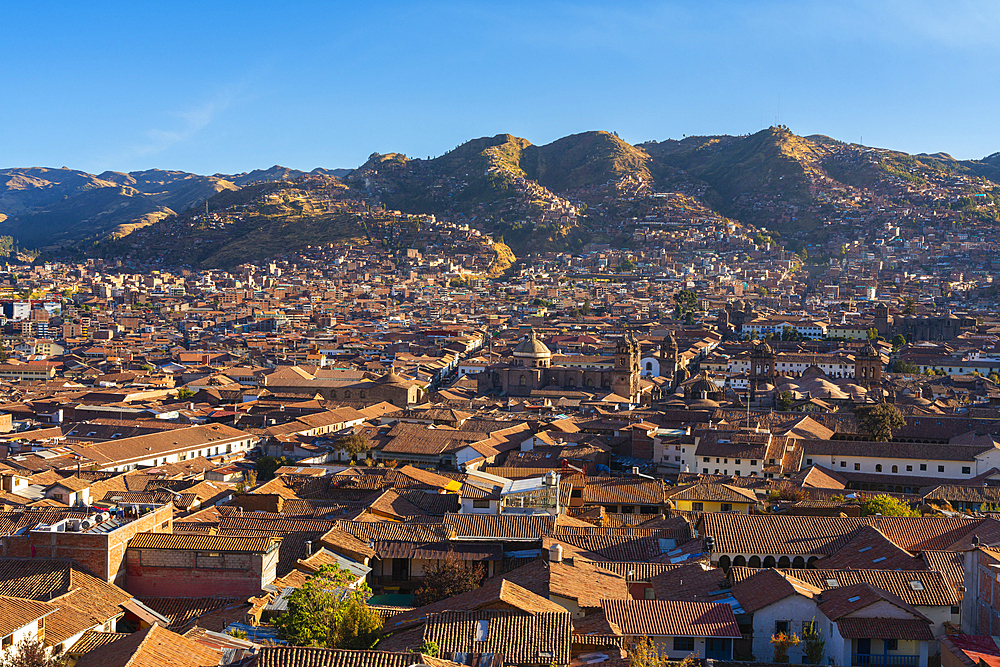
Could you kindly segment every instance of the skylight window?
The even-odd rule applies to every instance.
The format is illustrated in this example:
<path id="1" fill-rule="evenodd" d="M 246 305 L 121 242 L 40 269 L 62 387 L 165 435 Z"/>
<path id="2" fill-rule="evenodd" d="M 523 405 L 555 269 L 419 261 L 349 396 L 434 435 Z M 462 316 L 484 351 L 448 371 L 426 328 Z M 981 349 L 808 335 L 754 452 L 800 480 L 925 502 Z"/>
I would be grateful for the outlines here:
<path id="1" fill-rule="evenodd" d="M 831 588 L 835 588 L 840 586 L 838 580 L 834 579 L 826 579 L 825 581 L 827 586 Z"/>
<path id="2" fill-rule="evenodd" d="M 871 550 L 872 548 L 871 546 L 867 546 L 860 549 L 858 550 L 860 554 L 861 553 Z"/>
<path id="3" fill-rule="evenodd" d="M 880 557 L 873 560 L 873 563 L 878 563 L 887 560 L 887 558 L 883 556 L 884 557 Z"/>
<path id="4" fill-rule="evenodd" d="M 486 619 L 482 619 L 477 621 L 475 632 L 474 641 L 488 641 L 489 621 Z"/>
<path id="5" fill-rule="evenodd" d="M 918 580 L 910 580 L 909 584 L 912 590 L 918 591 L 925 590 L 922 582 Z"/>
<path id="6" fill-rule="evenodd" d="M 849 598 L 848 597 L 848 602 L 856 602 L 860 600 L 862 598 L 859 596 L 854 596 Z"/>

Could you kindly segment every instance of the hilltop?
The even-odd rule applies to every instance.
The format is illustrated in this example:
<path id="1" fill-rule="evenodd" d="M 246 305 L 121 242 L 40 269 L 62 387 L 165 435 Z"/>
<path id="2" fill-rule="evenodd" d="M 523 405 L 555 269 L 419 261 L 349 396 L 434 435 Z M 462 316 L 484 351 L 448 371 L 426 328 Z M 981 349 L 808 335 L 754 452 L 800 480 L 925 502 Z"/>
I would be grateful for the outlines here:
<path id="1" fill-rule="evenodd" d="M 125 235 L 139 227 L 151 224 L 192 206 L 221 191 L 238 189 L 234 183 L 216 177 L 195 175 L 183 172 L 153 170 L 129 173 L 107 172 L 97 175 L 69 169 L 27 168 L 0 170 L 0 234 L 11 235 L 23 246 L 51 250 L 69 246 L 83 241 L 100 239 L 110 235 Z"/>
<path id="2" fill-rule="evenodd" d="M 574 134 L 540 146 L 508 133 L 470 140 L 433 159 L 411 158 L 401 153 L 373 153 L 358 169 L 298 171 L 278 165 L 237 174 L 198 175 L 175 171 L 107 172 L 97 175 L 66 169 L 29 168 L 0 170 L 0 235 L 10 235 L 21 248 L 37 248 L 53 254 L 76 252 L 103 239 L 114 239 L 97 250 L 149 258 L 161 251 L 165 261 L 230 263 L 241 256 L 258 257 L 307 244 L 353 237 L 373 211 L 396 211 L 401 216 L 429 215 L 471 226 L 505 242 L 516 256 L 545 251 L 579 252 L 589 242 L 621 247 L 634 243 L 642 224 L 684 224 L 715 219 L 767 229 L 793 247 L 826 239 L 828 225 L 879 199 L 916 201 L 930 196 L 979 220 L 997 217 L 1000 152 L 979 160 L 958 161 L 945 152 L 915 155 L 846 143 L 824 135 L 798 136 L 782 125 L 744 136 L 697 136 L 631 145 L 613 133 L 596 131 Z M 227 210 L 222 220 L 205 218 L 180 241 L 159 245 L 201 214 L 206 199 L 212 211 Z M 276 188 L 288 196 L 280 206 L 264 197 Z M 137 237 L 134 232 L 146 227 L 156 228 Z M 242 207 L 235 218 L 231 206 Z"/>
<path id="3" fill-rule="evenodd" d="M 173 215 L 122 238 L 110 239 L 93 251 L 103 257 L 186 266 L 229 267 L 248 261 L 262 260 L 313 245 L 321 245 L 365 236 L 365 228 L 352 202 L 345 199 L 346 188 L 335 177 L 308 174 L 289 181 L 267 181 L 220 193 L 208 200 L 206 210 L 199 206 L 179 215 Z"/>

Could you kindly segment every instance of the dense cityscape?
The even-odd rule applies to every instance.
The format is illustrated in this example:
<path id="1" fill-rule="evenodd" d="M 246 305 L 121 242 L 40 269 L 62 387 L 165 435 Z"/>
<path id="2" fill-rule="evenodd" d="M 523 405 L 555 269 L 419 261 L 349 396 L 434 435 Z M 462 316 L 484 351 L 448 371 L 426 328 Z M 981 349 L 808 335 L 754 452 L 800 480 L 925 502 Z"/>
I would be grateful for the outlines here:
<path id="1" fill-rule="evenodd" d="M 625 175 L 558 195 L 519 176 L 511 197 L 426 213 L 393 209 L 393 192 L 422 165 L 380 170 L 370 164 L 348 174 L 270 172 L 178 214 L 106 239 L 85 257 L 8 246 L 0 294 L 4 339 L 0 371 L 4 546 L 2 568 L 5 651 L 88 667 L 136 657 L 195 665 L 476 665 L 483 667 L 605 664 L 637 667 L 695 660 L 909 667 L 963 663 L 985 654 L 1000 613 L 991 583 L 1000 555 L 986 545 L 1000 541 L 1000 341 L 993 199 L 997 186 L 979 177 L 887 176 L 872 187 L 852 190 L 806 168 L 813 207 L 788 204 L 773 187 L 737 197 L 755 225 L 707 207 L 707 185 Z M 238 262 L 232 243 L 261 244 L 261 227 L 244 226 L 271 211 L 286 226 L 292 208 L 305 219 L 335 218 L 342 233 L 272 250 L 265 260 Z M 798 216 L 818 221 L 797 237 L 780 224 Z M 447 182 L 445 201 L 460 200 L 468 180 Z M 864 162 L 872 151 L 847 148 L 836 159 Z M 990 201 L 965 203 L 980 189 Z"/>
<path id="2" fill-rule="evenodd" d="M 932 2 L 541 2 L 241 3 L 17 3 L 4 8 L 0 186 L 0 667 L 961 667 L 1000 667 L 1000 97 L 1000 5 L 992 1 Z"/>

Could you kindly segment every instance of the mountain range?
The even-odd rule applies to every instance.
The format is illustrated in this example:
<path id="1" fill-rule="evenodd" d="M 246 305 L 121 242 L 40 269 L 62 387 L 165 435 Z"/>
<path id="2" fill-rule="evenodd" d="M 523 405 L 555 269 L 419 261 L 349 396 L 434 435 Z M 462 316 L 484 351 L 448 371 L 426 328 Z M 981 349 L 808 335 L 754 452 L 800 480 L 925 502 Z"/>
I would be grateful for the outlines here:
<path id="1" fill-rule="evenodd" d="M 64 168 L 16 168 L 0 170 L 0 234 L 12 236 L 22 248 L 35 248 L 49 255 L 81 251 L 109 238 L 127 242 L 137 229 L 149 227 L 143 239 L 177 216 L 194 214 L 208 201 L 210 210 L 234 200 L 226 194 L 268 183 L 294 183 L 308 177 L 363 207 L 383 207 L 408 213 L 450 216 L 506 237 L 515 249 L 575 249 L 594 239 L 613 243 L 628 221 L 643 213 L 642 198 L 656 192 L 678 192 L 716 214 L 799 237 L 820 233 L 821 221 L 836 213 L 845 193 L 898 194 L 899 187 L 954 187 L 957 195 L 989 190 L 1000 184 L 1000 152 L 979 160 L 957 160 L 944 153 L 915 155 L 846 143 L 822 135 L 798 136 L 783 127 L 772 127 L 748 136 L 702 136 L 630 145 L 613 133 L 597 131 L 571 135 L 541 146 L 508 134 L 471 140 L 436 158 L 423 160 L 396 153 L 374 154 L 358 169 L 320 169 L 304 172 L 279 166 L 237 174 L 200 175 L 176 171 L 106 172 L 96 175 Z M 324 238 L 324 225 L 344 225 L 344 215 L 331 216 L 318 227 L 313 207 L 273 212 L 268 219 L 313 223 L 308 236 L 311 242 Z M 226 233 L 250 248 L 261 228 L 238 225 Z M 294 226 L 282 234 L 287 250 L 295 249 Z M 257 196 L 239 198 L 243 208 L 256 206 Z M 330 228 L 330 237 L 341 237 L 344 230 Z M 250 214 L 240 216 L 241 221 L 261 219 Z"/>

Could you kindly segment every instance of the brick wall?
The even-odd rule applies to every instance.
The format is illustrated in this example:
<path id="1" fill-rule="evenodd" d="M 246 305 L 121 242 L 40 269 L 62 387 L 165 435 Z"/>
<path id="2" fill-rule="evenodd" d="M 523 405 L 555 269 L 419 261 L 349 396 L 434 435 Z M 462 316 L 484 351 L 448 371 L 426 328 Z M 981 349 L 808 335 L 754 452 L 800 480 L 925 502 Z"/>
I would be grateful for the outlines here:
<path id="1" fill-rule="evenodd" d="M 46 532 L 30 531 L 22 535 L 2 537 L 2 556 L 9 557 L 65 558 L 75 560 L 97 576 L 121 587 L 125 580 L 124 558 L 128 541 L 139 532 L 172 532 L 173 506 L 169 504 L 160 507 L 108 533 L 72 532 Z"/>
<path id="2" fill-rule="evenodd" d="M 198 550 L 133 549 L 126 551 L 126 578 L 124 588 L 135 596 L 164 597 L 249 596 L 258 594 L 264 586 L 274 580 L 278 554 L 277 547 L 263 554 L 196 551 Z"/>

